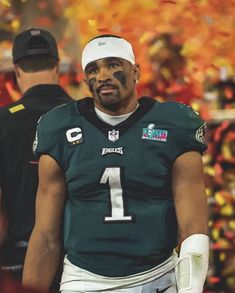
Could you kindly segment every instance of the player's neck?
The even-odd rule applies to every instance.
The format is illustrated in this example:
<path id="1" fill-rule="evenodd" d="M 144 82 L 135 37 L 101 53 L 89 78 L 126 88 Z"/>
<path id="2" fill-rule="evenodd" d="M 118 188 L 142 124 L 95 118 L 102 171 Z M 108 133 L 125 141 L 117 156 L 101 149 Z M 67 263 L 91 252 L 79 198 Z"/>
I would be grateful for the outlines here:
<path id="1" fill-rule="evenodd" d="M 131 114 L 135 112 L 139 105 L 137 102 L 136 108 L 132 111 L 128 113 L 120 115 L 110 115 L 102 111 L 96 107 L 95 108 L 95 112 L 98 118 L 103 121 L 109 124 L 114 126 L 126 120 Z"/>
<path id="2" fill-rule="evenodd" d="M 94 103 L 95 107 L 104 113 L 105 113 L 111 116 L 118 116 L 127 114 L 131 112 L 135 111 L 138 105 L 138 99 L 135 97 L 131 98 L 127 99 L 129 100 L 123 101 L 122 101 L 118 108 L 114 110 L 109 110 L 108 108 L 104 107 L 99 103 L 96 101 L 94 101 Z"/>

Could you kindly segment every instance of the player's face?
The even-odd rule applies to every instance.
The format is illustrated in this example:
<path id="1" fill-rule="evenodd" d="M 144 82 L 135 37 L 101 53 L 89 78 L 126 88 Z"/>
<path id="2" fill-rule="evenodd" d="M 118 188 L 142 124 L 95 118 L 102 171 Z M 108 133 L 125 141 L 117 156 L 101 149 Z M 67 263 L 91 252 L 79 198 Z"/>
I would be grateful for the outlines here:
<path id="1" fill-rule="evenodd" d="M 139 71 L 138 67 L 123 59 L 117 58 L 104 58 L 90 63 L 86 66 L 85 71 L 86 83 L 95 101 L 96 106 L 97 106 L 102 110 L 107 110 L 112 112 L 116 112 L 120 109 L 126 108 L 136 97 L 136 81 L 139 77 Z"/>

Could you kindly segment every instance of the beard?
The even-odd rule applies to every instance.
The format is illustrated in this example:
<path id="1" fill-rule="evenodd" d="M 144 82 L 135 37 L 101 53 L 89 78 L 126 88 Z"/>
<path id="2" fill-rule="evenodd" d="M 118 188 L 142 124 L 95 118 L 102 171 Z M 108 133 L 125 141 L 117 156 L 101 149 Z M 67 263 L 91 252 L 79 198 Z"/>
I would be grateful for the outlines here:
<path id="1" fill-rule="evenodd" d="M 118 91 L 117 93 L 113 94 L 98 94 L 98 99 L 103 108 L 104 108 L 110 111 L 114 112 L 118 110 L 120 108 L 121 104 L 121 97 Z"/>

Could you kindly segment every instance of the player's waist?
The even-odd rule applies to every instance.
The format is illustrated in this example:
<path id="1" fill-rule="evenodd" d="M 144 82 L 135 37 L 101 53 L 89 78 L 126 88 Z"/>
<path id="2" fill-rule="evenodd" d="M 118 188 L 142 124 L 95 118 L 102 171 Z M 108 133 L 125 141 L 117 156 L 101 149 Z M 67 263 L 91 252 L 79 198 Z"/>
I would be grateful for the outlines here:
<path id="1" fill-rule="evenodd" d="M 173 269 L 176 265 L 178 257 L 175 251 L 171 256 L 157 266 L 145 271 L 135 274 L 131 274 L 127 276 L 121 277 L 108 277 L 101 275 L 95 274 L 87 270 L 85 270 L 80 267 L 76 266 L 69 261 L 67 257 L 65 257 L 64 264 L 64 271 L 62 277 L 61 286 L 60 290 L 73 290 L 76 288 L 80 288 L 80 290 L 93 291 L 112 290 L 121 286 L 126 288 L 140 285 L 151 281 L 161 277 L 162 276 Z"/>
<path id="2" fill-rule="evenodd" d="M 119 253 L 113 251 L 111 252 L 106 251 L 100 252 L 96 252 L 92 251 L 88 253 L 72 253 L 68 254 L 68 259 L 72 264 L 81 268 L 92 272 L 96 274 L 111 277 L 122 277 L 138 273 L 149 270 L 165 262 L 172 254 L 173 248 L 167 251 L 162 250 L 162 252 L 157 254 L 149 254 L 143 255 L 133 254 L 125 252 Z M 115 266 L 112 265 L 115 264 Z"/>

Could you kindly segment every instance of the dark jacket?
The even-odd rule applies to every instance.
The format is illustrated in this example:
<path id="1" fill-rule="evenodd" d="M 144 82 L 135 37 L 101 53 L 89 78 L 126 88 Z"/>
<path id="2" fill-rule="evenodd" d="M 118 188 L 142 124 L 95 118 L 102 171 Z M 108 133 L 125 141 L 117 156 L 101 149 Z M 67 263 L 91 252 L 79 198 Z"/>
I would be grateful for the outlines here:
<path id="1" fill-rule="evenodd" d="M 51 84 L 36 85 L 28 90 L 20 100 L 12 104 L 6 106 L 0 109 L 0 186 L 2 190 L 2 207 L 8 219 L 8 224 L 7 235 L 4 246 L 8 251 L 5 255 L 11 253 L 10 247 L 15 245 L 18 241 L 27 241 L 31 233 L 34 224 L 35 204 L 35 198 L 38 182 L 38 163 L 32 152 L 32 146 L 34 139 L 37 122 L 42 114 L 50 110 L 56 106 L 73 101 L 69 96 L 60 86 Z M 4 247 L 1 250 L 4 254 Z"/>

